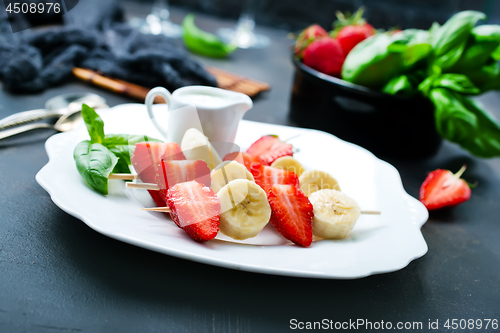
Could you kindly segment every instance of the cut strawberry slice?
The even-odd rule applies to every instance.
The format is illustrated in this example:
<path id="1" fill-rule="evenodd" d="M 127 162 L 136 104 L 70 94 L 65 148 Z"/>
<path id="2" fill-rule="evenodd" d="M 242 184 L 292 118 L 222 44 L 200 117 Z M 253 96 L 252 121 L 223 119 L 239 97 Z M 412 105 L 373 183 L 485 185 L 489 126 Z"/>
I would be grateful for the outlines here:
<path id="1" fill-rule="evenodd" d="M 161 163 L 162 167 L 160 171 L 161 177 L 158 178 L 158 186 L 163 189 L 168 189 L 179 183 L 195 180 L 205 186 L 210 187 L 211 183 L 210 170 L 205 162 L 200 160 L 167 161 L 163 160 Z"/>
<path id="2" fill-rule="evenodd" d="M 228 154 L 224 157 L 223 161 L 232 161 L 232 160 L 236 161 L 241 164 L 243 164 L 250 172 L 252 165 L 259 163 L 259 159 L 254 156 L 244 152 L 234 152 Z"/>
<path id="3" fill-rule="evenodd" d="M 179 145 L 176 143 L 146 142 L 137 143 L 131 160 L 133 166 L 142 181 L 148 183 L 157 183 L 158 172 L 160 169 L 162 160 L 184 160 L 186 159 Z"/>
<path id="4" fill-rule="evenodd" d="M 273 185 L 268 197 L 272 211 L 270 221 L 274 228 L 286 238 L 296 244 L 306 247 L 311 245 L 313 236 L 312 227 L 312 223 L 314 215 L 313 211 L 313 207 L 309 200 L 296 186 L 290 185 Z"/>
<path id="5" fill-rule="evenodd" d="M 131 162 L 139 177 L 144 183 L 158 183 L 159 167 L 162 160 L 184 160 L 186 159 L 179 145 L 176 143 L 146 142 L 136 144 L 134 152 L 131 158 Z M 165 197 L 165 193 L 159 193 L 161 191 L 147 190 L 158 207 L 164 207 L 166 204 Z"/>
<path id="6" fill-rule="evenodd" d="M 191 181 L 177 184 L 169 189 L 167 196 L 167 202 L 168 206 L 171 210 L 170 214 L 174 222 L 187 233 L 190 237 L 199 242 L 211 240 L 216 237 L 219 230 L 220 220 L 220 202 L 216 194 L 208 187 L 202 185 L 195 181 Z"/>
<path id="7" fill-rule="evenodd" d="M 262 137 L 255 142 L 247 149 L 247 153 L 254 156 L 258 158 L 261 164 L 265 165 L 269 165 L 273 162 L 278 158 L 284 156 L 293 156 L 293 146 L 282 141 L 276 136 L 271 135 L 267 135 Z"/>
<path id="8" fill-rule="evenodd" d="M 471 190 L 467 182 L 460 178 L 467 167 L 464 166 L 455 174 L 448 170 L 438 169 L 428 174 L 420 189 L 419 200 L 425 205 L 428 210 L 433 210 L 445 207 L 450 207 L 455 206 L 469 199 L 471 195 Z"/>
<path id="9" fill-rule="evenodd" d="M 272 186 L 276 184 L 290 185 L 299 186 L 299 180 L 296 174 L 293 172 L 268 166 L 264 166 L 260 164 L 254 164 L 251 169 L 251 172 L 254 177 L 255 182 L 267 193 L 271 190 Z"/>

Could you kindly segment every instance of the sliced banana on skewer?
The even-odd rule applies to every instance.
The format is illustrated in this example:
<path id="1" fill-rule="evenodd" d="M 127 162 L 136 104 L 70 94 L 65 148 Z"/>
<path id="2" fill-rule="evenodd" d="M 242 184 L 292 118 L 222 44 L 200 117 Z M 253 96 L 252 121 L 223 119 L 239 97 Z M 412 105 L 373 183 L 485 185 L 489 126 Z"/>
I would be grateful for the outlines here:
<path id="1" fill-rule="evenodd" d="M 182 139 L 181 144 L 181 148 L 187 160 L 202 160 L 206 162 L 210 170 L 212 170 L 218 165 L 222 162 L 222 160 L 217 152 L 209 141 L 207 137 L 202 133 L 198 130 L 194 128 L 189 128 L 185 133 Z"/>
<path id="2" fill-rule="evenodd" d="M 217 194 L 221 204 L 220 227 L 220 231 L 224 234 L 232 238 L 241 240 L 254 237 L 268 224 L 271 214 L 271 209 L 266 194 L 262 188 L 252 181 L 244 179 L 237 179 L 231 181 L 221 189 Z"/>
<path id="3" fill-rule="evenodd" d="M 329 189 L 322 189 L 310 194 L 309 199 L 313 207 L 314 218 L 313 221 L 313 235 L 328 239 L 339 239 L 346 238 L 355 225 L 361 213 L 360 208 L 355 201 L 340 191 Z"/>
<path id="4" fill-rule="evenodd" d="M 254 178 L 252 174 L 248 171 L 244 165 L 239 163 L 235 161 L 225 161 L 218 165 L 211 173 L 211 189 L 216 193 L 218 193 L 220 189 L 226 185 L 231 181 L 237 179 L 246 179 L 253 182 Z"/>
<path id="5" fill-rule="evenodd" d="M 290 156 L 284 156 L 275 160 L 271 165 L 271 167 L 273 167 L 293 172 L 299 177 L 305 172 L 305 168 L 294 158 Z"/>
<path id="6" fill-rule="evenodd" d="M 319 190 L 324 189 L 332 189 L 340 191 L 340 187 L 337 180 L 332 176 L 326 172 L 317 170 L 308 170 L 303 173 L 299 178 L 300 189 L 305 195 L 309 197 L 313 193 Z"/>

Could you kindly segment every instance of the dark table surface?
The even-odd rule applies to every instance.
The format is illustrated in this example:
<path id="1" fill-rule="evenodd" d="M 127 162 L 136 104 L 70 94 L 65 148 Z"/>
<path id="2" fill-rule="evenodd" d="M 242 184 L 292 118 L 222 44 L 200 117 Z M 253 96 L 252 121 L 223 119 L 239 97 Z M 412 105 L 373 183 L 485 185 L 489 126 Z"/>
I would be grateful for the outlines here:
<path id="1" fill-rule="evenodd" d="M 463 163 L 469 165 L 464 177 L 471 182 L 479 181 L 470 200 L 454 209 L 433 213 L 421 230 L 430 249 L 425 256 L 412 262 L 400 271 L 353 280 L 320 280 L 264 275 L 226 269 L 179 259 L 140 248 L 103 236 L 58 208 L 35 180 L 35 175 L 48 161 L 43 142 L 55 132 L 44 130 L 0 142 L 0 332 L 80 332 L 284 332 L 290 330 L 290 320 L 315 321 L 326 319 L 337 321 L 364 319 L 374 322 L 422 322 L 425 332 L 429 321 L 439 320 L 441 325 L 449 319 L 500 319 L 500 159 L 486 160 L 474 158 L 454 145 L 445 142 L 436 157 L 423 160 L 388 159 L 400 172 L 406 192 L 416 197 L 427 172 L 439 168 L 458 170 Z M 246 119 L 286 125 L 293 68 L 289 60 L 287 32 L 263 28 L 259 30 L 272 38 L 272 46 L 263 50 L 239 50 L 228 59 L 222 60 L 199 59 L 205 63 L 268 82 L 273 89 L 256 100 L 253 110 L 245 115 Z M 48 98 L 65 92 L 89 91 L 105 96 L 110 106 L 133 101 L 75 81 L 63 86 L 32 95 L 12 95 L 0 89 L 0 118 L 24 110 L 40 108 Z M 235 24 L 199 15 L 198 22 L 201 27 L 213 31 L 218 26 Z M 500 119 L 500 94 L 491 93 L 481 98 Z M 146 13 L 147 8 L 128 3 L 128 13 Z M 178 22 L 185 12 L 174 10 L 174 21 Z"/>

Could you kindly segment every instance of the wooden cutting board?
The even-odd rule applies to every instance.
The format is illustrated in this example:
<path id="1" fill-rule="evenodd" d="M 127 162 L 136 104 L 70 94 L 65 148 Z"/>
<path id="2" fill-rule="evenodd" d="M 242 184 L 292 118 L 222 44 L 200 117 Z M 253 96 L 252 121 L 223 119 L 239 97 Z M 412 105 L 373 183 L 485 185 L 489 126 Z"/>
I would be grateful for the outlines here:
<path id="1" fill-rule="evenodd" d="M 144 101 L 145 98 L 150 89 L 145 87 L 121 80 L 107 77 L 102 75 L 97 72 L 87 69 L 74 67 L 73 70 L 73 74 L 78 78 L 82 80 L 118 93 L 126 95 L 139 100 Z M 270 90 L 270 85 L 267 83 L 245 77 L 213 67 L 206 67 L 206 70 L 216 78 L 219 88 L 243 93 L 251 97 L 257 96 L 260 92 Z M 163 102 L 162 98 L 158 96 L 155 102 Z"/>

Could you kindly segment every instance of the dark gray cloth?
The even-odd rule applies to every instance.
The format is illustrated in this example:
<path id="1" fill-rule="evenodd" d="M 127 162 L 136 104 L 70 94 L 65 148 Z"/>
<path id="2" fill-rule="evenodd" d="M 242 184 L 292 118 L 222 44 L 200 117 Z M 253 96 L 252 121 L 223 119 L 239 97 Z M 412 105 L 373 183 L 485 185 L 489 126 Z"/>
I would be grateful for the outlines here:
<path id="1" fill-rule="evenodd" d="M 163 86 L 172 90 L 183 86 L 196 84 L 215 86 L 217 81 L 204 70 L 200 64 L 190 58 L 179 42 L 162 35 L 146 35 L 138 32 L 122 22 L 122 13 L 117 1 L 95 0 L 81 0 L 75 8 L 64 15 L 65 26 L 46 29 L 34 29 L 13 33 L 6 18 L 0 20 L 0 78 L 5 89 L 15 92 L 35 92 L 66 82 L 71 76 L 71 71 L 74 66 L 95 70 L 107 76 L 124 80 L 148 87 Z"/>

